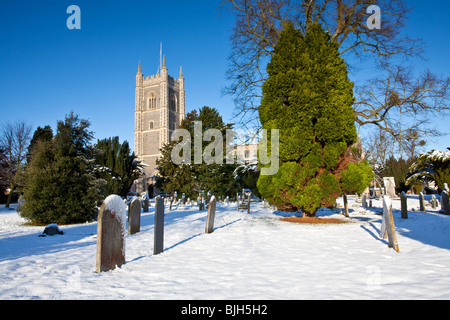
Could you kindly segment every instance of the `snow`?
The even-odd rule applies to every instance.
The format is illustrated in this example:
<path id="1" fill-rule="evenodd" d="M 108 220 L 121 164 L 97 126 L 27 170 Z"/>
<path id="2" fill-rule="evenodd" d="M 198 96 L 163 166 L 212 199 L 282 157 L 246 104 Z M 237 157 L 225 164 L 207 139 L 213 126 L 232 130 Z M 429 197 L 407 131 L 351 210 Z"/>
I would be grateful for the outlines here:
<path id="1" fill-rule="evenodd" d="M 217 203 L 214 233 L 204 234 L 207 212 L 190 207 L 169 211 L 166 205 L 165 230 L 165 252 L 159 255 L 153 255 L 154 203 L 149 213 L 142 213 L 140 233 L 126 237 L 126 264 L 112 271 L 96 274 L 96 222 L 79 225 L 59 226 L 65 235 L 50 237 L 38 237 L 44 227 L 24 226 L 24 220 L 14 211 L 0 206 L 0 299 L 195 299 L 412 299 L 449 299 L 450 292 L 450 218 L 427 206 L 427 213 L 419 212 L 418 196 L 408 195 L 409 219 L 401 220 L 400 200 L 392 200 L 394 218 L 400 254 L 388 247 L 387 240 L 380 239 L 379 235 L 382 219 L 382 200 L 373 200 L 374 208 L 363 209 L 354 199 L 349 199 L 350 219 L 341 216 L 342 208 L 334 210 L 324 209 L 319 211 L 319 216 L 350 220 L 347 224 L 329 225 L 293 224 L 279 219 L 290 214 L 267 209 L 261 203 L 252 205 L 251 215 L 243 211 L 236 212 L 236 205 Z M 123 200 L 110 199 L 107 206 L 124 208 Z M 432 196 L 425 196 L 428 201 Z"/>
<path id="2" fill-rule="evenodd" d="M 122 198 L 116 195 L 110 195 L 104 200 L 105 209 L 115 213 L 115 217 L 119 222 L 122 227 L 122 234 L 124 238 L 125 239 L 126 239 L 127 229 L 127 206 Z"/>

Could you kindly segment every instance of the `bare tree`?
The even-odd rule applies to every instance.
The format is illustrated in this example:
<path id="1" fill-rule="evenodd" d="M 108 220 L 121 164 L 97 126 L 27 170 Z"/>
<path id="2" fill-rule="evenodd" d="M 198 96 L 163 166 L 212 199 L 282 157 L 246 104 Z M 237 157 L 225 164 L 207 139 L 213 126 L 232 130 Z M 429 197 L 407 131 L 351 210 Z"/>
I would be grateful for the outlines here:
<path id="1" fill-rule="evenodd" d="M 423 42 L 419 39 L 411 39 L 401 35 L 408 14 L 411 10 L 404 0 L 223 0 L 221 7 L 230 9 L 237 17 L 231 38 L 232 52 L 228 74 L 230 85 L 224 89 L 224 93 L 235 96 L 236 114 L 242 124 L 251 123 L 259 124 L 257 111 L 262 93 L 262 86 L 267 76 L 265 68 L 273 53 L 284 24 L 289 21 L 305 32 L 313 22 L 318 22 L 330 33 L 332 41 L 338 44 L 341 55 L 349 61 L 356 58 L 362 61 L 369 60 L 387 75 L 382 79 L 372 80 L 365 84 L 357 87 L 357 101 L 355 105 L 355 113 L 359 125 L 375 125 L 391 134 L 397 139 L 407 139 L 406 132 L 413 130 L 423 133 L 437 134 L 436 131 L 424 129 L 428 115 L 448 110 L 448 80 L 443 80 L 430 72 L 426 72 L 416 80 L 408 68 L 395 66 L 390 62 L 395 58 L 423 57 Z M 381 28 L 368 28 L 368 22 L 373 14 L 371 5 L 377 5 L 381 10 Z M 398 119 L 400 115 L 414 119 L 408 127 L 398 127 Z"/>
<path id="2" fill-rule="evenodd" d="M 386 65 L 385 68 L 388 72 L 387 77 L 383 78 L 376 78 L 370 81 L 363 86 L 356 86 L 356 101 L 354 108 L 358 125 L 372 124 L 391 134 L 399 144 L 405 144 L 409 141 L 416 140 L 420 137 L 427 135 L 432 136 L 438 136 L 439 132 L 434 128 L 427 128 L 430 118 L 440 112 L 448 111 L 450 78 L 442 79 L 427 70 L 416 79 L 412 74 L 412 69 L 401 66 L 394 66 Z"/>
<path id="3" fill-rule="evenodd" d="M 4 151 L 8 165 L 8 169 L 6 173 L 6 177 L 10 186 L 10 191 L 6 206 L 8 209 L 9 207 L 13 193 L 20 184 L 20 179 L 23 172 L 25 160 L 26 160 L 27 150 L 31 135 L 31 127 L 24 122 L 19 121 L 13 124 L 9 123 L 1 125 L 0 138 L 0 146 Z"/>

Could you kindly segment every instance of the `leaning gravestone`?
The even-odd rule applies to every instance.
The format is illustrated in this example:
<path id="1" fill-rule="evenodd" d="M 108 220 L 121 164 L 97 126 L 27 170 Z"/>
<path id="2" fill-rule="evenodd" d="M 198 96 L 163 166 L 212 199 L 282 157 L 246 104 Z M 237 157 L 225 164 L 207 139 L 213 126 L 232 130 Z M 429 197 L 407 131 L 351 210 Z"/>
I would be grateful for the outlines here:
<path id="1" fill-rule="evenodd" d="M 155 198 L 155 211 L 154 234 L 154 255 L 156 255 L 162 253 L 164 249 L 164 202 L 159 196 Z"/>
<path id="2" fill-rule="evenodd" d="M 449 196 L 447 192 L 445 190 L 441 195 L 441 207 L 445 215 L 450 215 L 450 209 Z"/>
<path id="3" fill-rule="evenodd" d="M 395 251 L 399 252 L 399 247 L 397 241 L 395 228 L 393 216 L 392 211 L 392 206 L 391 199 L 385 195 L 383 198 L 383 213 L 382 224 L 380 233 L 380 237 L 384 239 L 388 238 L 389 248 L 394 248 Z"/>
<path id="4" fill-rule="evenodd" d="M 215 196 L 212 196 L 209 203 L 207 219 L 205 231 L 208 234 L 213 232 L 214 228 L 215 211 L 216 207 L 216 201 Z"/>
<path id="5" fill-rule="evenodd" d="M 395 188 L 395 181 L 394 177 L 384 177 L 383 179 L 385 190 L 385 194 L 390 198 L 392 199 L 396 197 Z"/>
<path id="6" fill-rule="evenodd" d="M 137 198 L 133 198 L 129 206 L 128 219 L 128 234 L 131 235 L 135 234 L 139 232 L 140 232 L 141 210 L 141 201 Z"/>
<path id="7" fill-rule="evenodd" d="M 425 203 L 424 196 L 422 192 L 420 192 L 419 196 L 419 200 L 420 210 L 421 212 L 425 212 L 426 211 L 425 208 Z"/>
<path id="8" fill-rule="evenodd" d="M 404 190 L 401 194 L 401 215 L 402 219 L 408 219 L 407 204 L 407 198 L 405 193 Z"/>
<path id="9" fill-rule="evenodd" d="M 115 269 L 117 265 L 119 267 L 125 263 L 125 246 L 126 224 L 126 205 L 120 197 L 116 195 L 112 195 L 106 198 L 99 212 L 97 226 L 97 243 L 96 266 L 96 272 L 98 273 Z"/>

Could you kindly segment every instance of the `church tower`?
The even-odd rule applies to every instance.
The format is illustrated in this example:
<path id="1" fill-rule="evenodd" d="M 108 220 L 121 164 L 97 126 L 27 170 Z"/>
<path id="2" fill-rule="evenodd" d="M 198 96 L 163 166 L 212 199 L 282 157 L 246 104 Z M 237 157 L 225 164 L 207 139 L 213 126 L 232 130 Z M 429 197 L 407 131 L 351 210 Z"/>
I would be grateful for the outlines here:
<path id="1" fill-rule="evenodd" d="M 156 165 L 156 161 L 161 155 L 160 148 L 169 143 L 172 132 L 180 126 L 181 122 L 185 117 L 185 93 L 184 80 L 181 67 L 178 79 L 169 76 L 164 55 L 163 64 L 159 74 L 144 77 L 141 70 L 141 64 L 139 61 L 138 71 L 136 75 L 135 102 L 135 151 L 137 158 L 145 164 L 145 176 L 137 182 L 137 192 L 147 191 L 153 193 L 153 185 L 157 174 Z"/>

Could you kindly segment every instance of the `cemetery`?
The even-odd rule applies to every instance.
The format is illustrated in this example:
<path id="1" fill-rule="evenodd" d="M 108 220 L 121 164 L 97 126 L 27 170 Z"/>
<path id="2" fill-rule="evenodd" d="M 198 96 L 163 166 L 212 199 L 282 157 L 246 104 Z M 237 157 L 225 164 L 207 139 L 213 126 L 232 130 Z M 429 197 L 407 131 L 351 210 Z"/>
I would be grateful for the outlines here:
<path id="1" fill-rule="evenodd" d="M 109 196 L 100 210 L 97 222 L 59 226 L 60 233 L 40 237 L 44 228 L 36 226 L 24 226 L 24 221 L 15 210 L 0 209 L 0 272 L 2 276 L 0 299 L 261 299 L 447 299 L 450 295 L 448 284 L 450 280 L 450 215 L 445 215 L 440 203 L 433 209 L 435 195 L 423 195 L 425 212 L 421 211 L 420 195 L 406 195 L 407 209 L 403 208 L 401 198 L 378 197 L 370 198 L 371 206 L 363 205 L 361 197 L 349 195 L 347 201 L 348 218 L 345 214 L 343 197 L 338 198 L 335 208 L 321 208 L 317 214 L 317 219 L 334 219 L 347 222 L 343 224 L 302 224 L 287 222 L 291 218 L 301 219 L 299 215 L 275 210 L 264 202 L 251 202 L 251 211 L 240 209 L 234 199 L 219 201 L 212 195 L 207 206 L 201 211 L 197 202 L 168 201 L 159 197 L 150 200 L 145 196 L 133 199 L 128 206 L 119 196 Z M 147 201 L 149 205 L 146 213 L 139 203 Z"/>
<path id="2" fill-rule="evenodd" d="M 101 4 L 91 2 L 65 7 L 36 3 L 25 12 L 19 4 L 7 5 L 3 21 L 7 30 L 0 56 L 5 62 L 0 73 L 2 112 L 0 127 L 0 300 L 358 300 L 450 299 L 450 153 L 447 117 L 450 110 L 450 84 L 444 28 L 430 23 L 444 20 L 445 5 L 403 1 L 299 1 L 223 0 L 218 3 L 179 1 L 175 3 Z M 232 304 L 225 306 L 226 315 L 266 315 L 266 304 Z M 178 314 L 211 317 L 223 311 L 216 306 L 198 306 L 188 303 Z M 425 54 L 425 47 L 431 47 L 431 60 Z M 105 25 L 100 17 L 114 17 Z M 413 26 L 423 19 L 429 26 Z"/>

